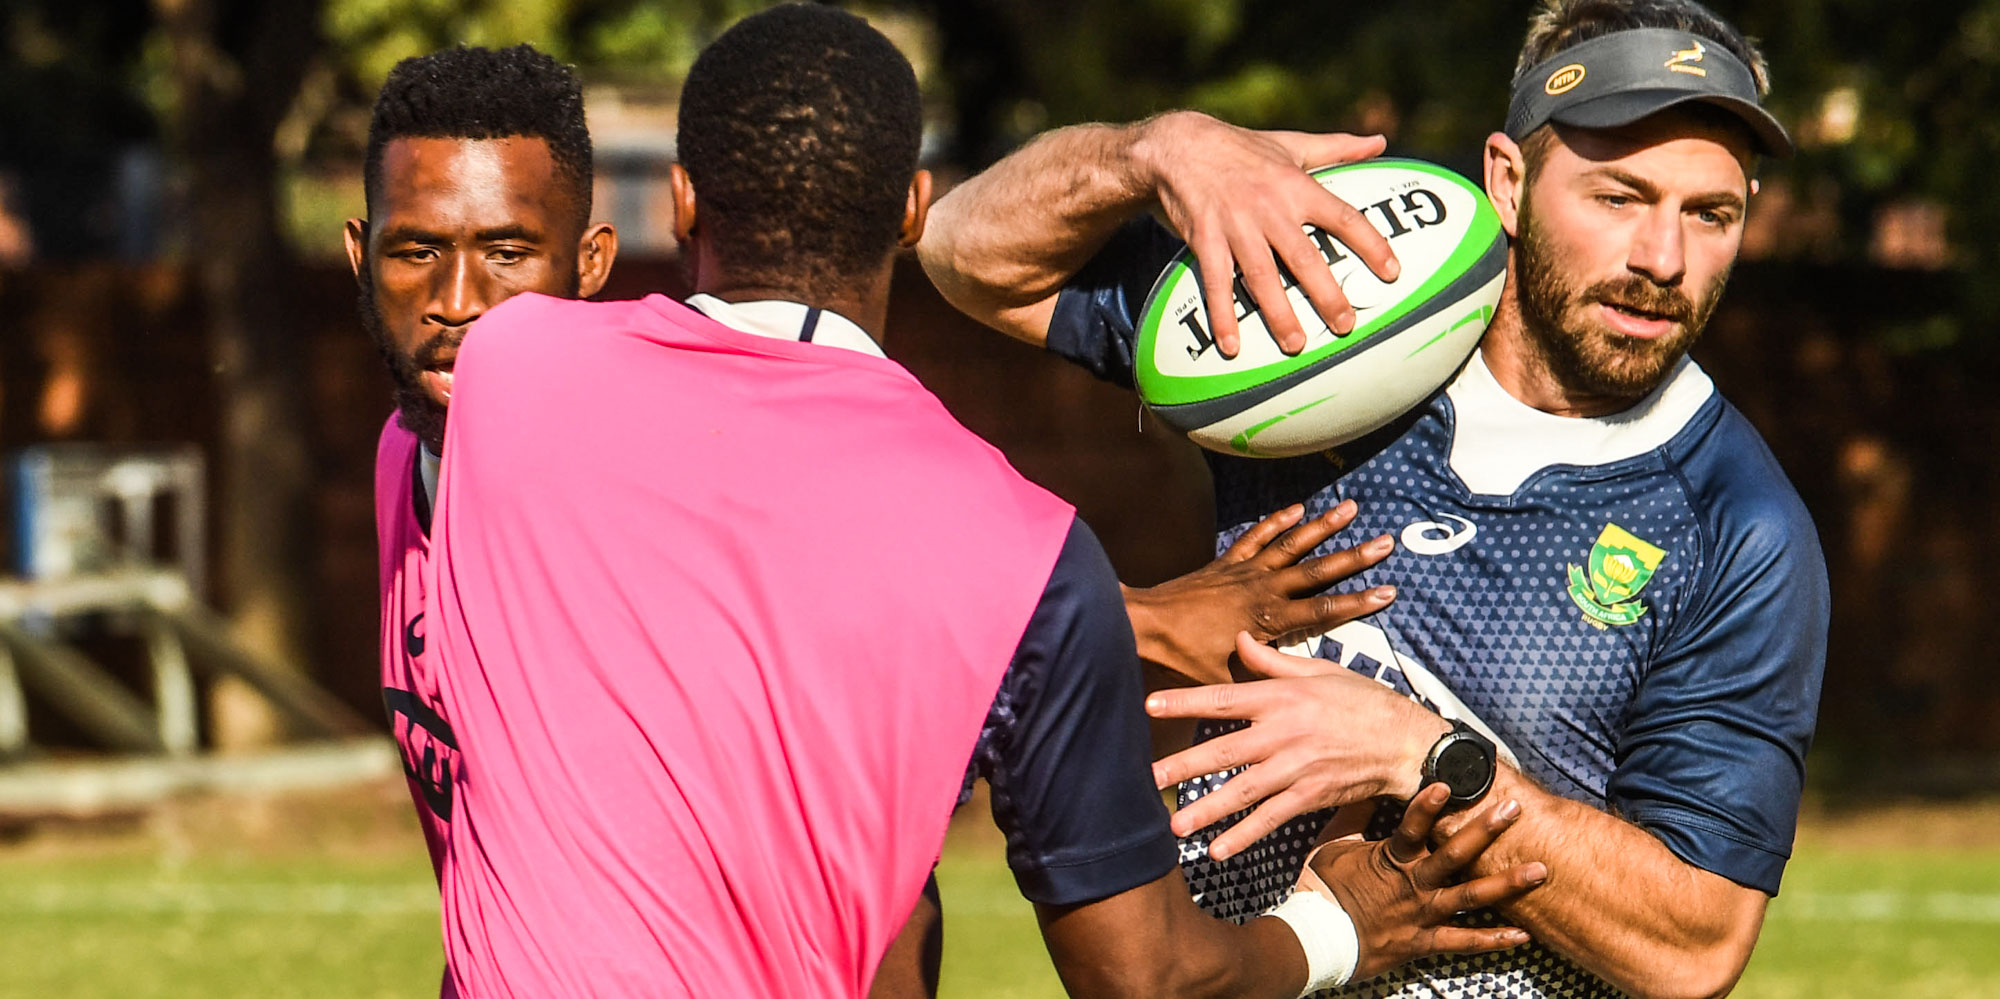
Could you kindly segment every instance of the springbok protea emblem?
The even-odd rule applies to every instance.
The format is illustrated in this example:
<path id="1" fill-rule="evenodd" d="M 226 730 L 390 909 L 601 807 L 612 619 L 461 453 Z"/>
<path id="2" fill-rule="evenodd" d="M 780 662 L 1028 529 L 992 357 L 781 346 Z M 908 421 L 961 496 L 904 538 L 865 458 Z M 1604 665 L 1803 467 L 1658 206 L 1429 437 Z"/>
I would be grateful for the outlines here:
<path id="1" fill-rule="evenodd" d="M 1628 625 L 1639 619 L 1648 608 L 1636 598 L 1652 578 L 1665 556 L 1664 550 L 1637 537 L 1616 524 L 1607 524 L 1594 544 L 1588 559 L 1588 571 L 1573 564 L 1568 566 L 1568 593 L 1589 622 L 1601 629 L 1614 625 Z"/>

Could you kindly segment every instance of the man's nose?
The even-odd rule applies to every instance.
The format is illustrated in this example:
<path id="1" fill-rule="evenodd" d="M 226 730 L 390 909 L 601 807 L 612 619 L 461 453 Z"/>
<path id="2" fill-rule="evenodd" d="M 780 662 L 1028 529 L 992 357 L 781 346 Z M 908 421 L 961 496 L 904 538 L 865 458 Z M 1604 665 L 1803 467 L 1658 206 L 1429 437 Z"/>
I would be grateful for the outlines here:
<path id="1" fill-rule="evenodd" d="M 1678 210 L 1663 205 L 1653 207 L 1637 233 L 1628 258 L 1628 268 L 1646 277 L 1655 284 L 1669 286 L 1678 284 L 1684 275 L 1686 267 L 1685 243 L 1681 214 Z"/>
<path id="2" fill-rule="evenodd" d="M 455 327 L 469 324 L 480 317 L 491 304 L 491 283 L 484 268 L 479 266 L 473 254 L 454 254 L 450 265 L 443 270 L 426 318 L 436 324 Z"/>

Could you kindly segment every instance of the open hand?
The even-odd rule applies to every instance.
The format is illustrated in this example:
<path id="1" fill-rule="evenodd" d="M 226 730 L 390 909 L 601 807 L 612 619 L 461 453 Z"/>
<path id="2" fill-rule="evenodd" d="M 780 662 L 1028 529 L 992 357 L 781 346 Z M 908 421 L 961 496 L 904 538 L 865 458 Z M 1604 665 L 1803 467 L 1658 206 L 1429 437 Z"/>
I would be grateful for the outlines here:
<path id="1" fill-rule="evenodd" d="M 1353 838 L 1325 843 L 1308 857 L 1307 869 L 1320 880 L 1353 920 L 1360 943 L 1360 957 L 1352 980 L 1369 978 L 1413 959 L 1443 953 L 1475 953 L 1506 949 L 1529 942 L 1529 934 L 1515 927 L 1469 928 L 1451 924 L 1457 913 L 1509 903 L 1538 888 L 1548 877 L 1547 866 L 1534 861 L 1462 884 L 1456 880 L 1520 816 L 1520 805 L 1508 799 L 1491 805 L 1433 851 L 1427 844 L 1450 793 L 1443 784 L 1432 784 L 1413 798 L 1396 832 L 1389 839 L 1372 843 Z"/>
<path id="2" fill-rule="evenodd" d="M 1305 171 L 1319 167 L 1354 162 L 1378 156 L 1387 145 L 1382 137 L 1248 130 L 1190 110 L 1160 116 L 1147 122 L 1146 143 L 1134 149 L 1148 169 L 1163 212 L 1196 256 L 1216 346 L 1226 356 L 1235 356 L 1240 345 L 1233 301 L 1233 284 L 1238 271 L 1249 294 L 1261 307 L 1268 330 L 1281 349 L 1294 355 L 1306 346 L 1306 332 L 1290 307 L 1281 279 L 1279 263 L 1293 276 L 1328 328 L 1343 336 L 1355 327 L 1355 313 L 1302 226 L 1311 223 L 1341 241 L 1383 281 L 1394 281 L 1401 269 L 1385 238 L 1356 209 L 1324 189 Z"/>
<path id="3" fill-rule="evenodd" d="M 1296 505 L 1274 513 L 1244 534 L 1221 556 L 1198 570 L 1149 588 L 1127 588 L 1125 598 L 1143 659 L 1199 683 L 1227 683 L 1231 678 L 1229 665 L 1236 633 L 1244 630 L 1260 641 L 1283 641 L 1295 636 L 1320 633 L 1383 608 L 1394 599 L 1394 588 L 1385 586 L 1351 594 L 1323 593 L 1329 586 L 1379 562 L 1393 551 L 1393 541 L 1387 534 L 1353 548 L 1310 559 L 1304 558 L 1354 519 L 1357 509 L 1351 499 L 1302 524 L 1303 507 Z"/>
<path id="4" fill-rule="evenodd" d="M 1226 860 L 1297 815 L 1383 796 L 1403 797 L 1414 793 L 1425 756 L 1450 723 L 1384 684 L 1322 659 L 1291 656 L 1257 642 L 1248 633 L 1237 635 L 1237 653 L 1246 667 L 1273 680 L 1155 692 L 1146 699 L 1147 712 L 1155 718 L 1242 719 L 1250 725 L 1187 748 L 1153 764 L 1156 784 L 1163 788 L 1206 774 L 1247 767 L 1218 788 L 1174 813 L 1172 830 L 1182 837 L 1254 805 L 1252 813 L 1209 843 L 1210 856 Z"/>

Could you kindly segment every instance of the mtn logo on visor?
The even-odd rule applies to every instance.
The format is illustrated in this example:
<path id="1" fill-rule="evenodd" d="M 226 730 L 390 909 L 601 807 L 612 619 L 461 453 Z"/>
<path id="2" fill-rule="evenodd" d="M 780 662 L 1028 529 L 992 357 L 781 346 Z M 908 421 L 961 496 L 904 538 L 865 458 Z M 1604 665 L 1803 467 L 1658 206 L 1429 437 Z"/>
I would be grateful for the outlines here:
<path id="1" fill-rule="evenodd" d="M 1544 87 L 1545 93 L 1552 96 L 1563 94 L 1578 85 L 1585 77 L 1587 71 L 1585 65 L 1574 63 L 1556 70 L 1547 80 Z"/>

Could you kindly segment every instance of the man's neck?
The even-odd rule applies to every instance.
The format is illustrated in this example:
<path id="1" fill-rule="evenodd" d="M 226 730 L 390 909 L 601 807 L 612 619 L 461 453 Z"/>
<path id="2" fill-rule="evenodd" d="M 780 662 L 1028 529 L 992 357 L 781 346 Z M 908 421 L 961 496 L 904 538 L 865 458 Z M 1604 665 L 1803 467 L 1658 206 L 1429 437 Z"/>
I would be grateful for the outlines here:
<path id="1" fill-rule="evenodd" d="M 887 314 L 887 282 L 885 273 L 883 280 L 868 283 L 872 286 L 860 294 L 822 295 L 803 294 L 799 290 L 758 283 L 734 282 L 705 274 L 697 281 L 693 294 L 706 294 L 731 304 L 773 300 L 791 301 L 843 316 L 860 328 L 879 345 L 883 340 Z"/>

